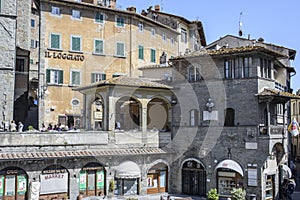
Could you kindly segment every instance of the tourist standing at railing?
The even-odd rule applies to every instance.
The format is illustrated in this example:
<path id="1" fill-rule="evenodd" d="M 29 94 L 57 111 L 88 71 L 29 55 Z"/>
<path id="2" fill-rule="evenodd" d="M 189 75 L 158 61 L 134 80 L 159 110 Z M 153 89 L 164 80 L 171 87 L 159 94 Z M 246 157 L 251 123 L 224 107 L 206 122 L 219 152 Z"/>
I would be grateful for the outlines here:
<path id="1" fill-rule="evenodd" d="M 17 126 L 14 120 L 12 120 L 10 126 L 10 131 L 12 132 L 16 132 L 17 130 Z"/>
<path id="2" fill-rule="evenodd" d="M 23 132 L 23 128 L 24 126 L 21 121 L 20 123 L 19 121 L 18 126 L 18 132 Z"/>

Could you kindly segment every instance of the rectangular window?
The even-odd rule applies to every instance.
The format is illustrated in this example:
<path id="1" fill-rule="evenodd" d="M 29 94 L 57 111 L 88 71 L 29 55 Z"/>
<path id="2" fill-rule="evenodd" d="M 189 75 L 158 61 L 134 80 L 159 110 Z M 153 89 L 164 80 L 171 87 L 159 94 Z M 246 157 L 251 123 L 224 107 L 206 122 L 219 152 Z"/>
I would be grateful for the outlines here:
<path id="1" fill-rule="evenodd" d="M 35 40 L 33 39 L 31 39 L 31 42 L 30 47 L 32 48 L 36 48 L 35 44 Z"/>
<path id="2" fill-rule="evenodd" d="M 162 36 L 162 39 L 165 43 L 166 41 L 166 35 L 164 33 Z"/>
<path id="3" fill-rule="evenodd" d="M 139 31 L 143 31 L 144 27 L 143 23 L 141 21 L 138 26 L 139 30 Z"/>
<path id="4" fill-rule="evenodd" d="M 103 46 L 103 41 L 101 40 L 95 39 L 94 42 L 94 53 L 99 54 L 103 54 L 104 53 Z"/>
<path id="5" fill-rule="evenodd" d="M 123 17 L 117 16 L 116 17 L 116 26 L 119 27 L 125 27 L 124 21 L 125 21 Z"/>
<path id="6" fill-rule="evenodd" d="M 98 23 L 103 23 L 104 21 L 104 15 L 100 13 L 96 13 L 95 16 L 95 22 Z"/>
<path id="7" fill-rule="evenodd" d="M 140 45 L 138 47 L 138 58 L 140 59 L 144 59 L 144 47 Z"/>
<path id="8" fill-rule="evenodd" d="M 119 56 L 124 57 L 125 55 L 125 44 L 123 43 L 118 42 L 116 45 L 116 55 Z"/>
<path id="9" fill-rule="evenodd" d="M 173 43 L 174 45 L 174 38 L 172 38 L 170 40 L 172 45 Z"/>
<path id="10" fill-rule="evenodd" d="M 151 56 L 150 61 L 152 62 L 156 62 L 156 50 L 155 49 L 151 49 Z"/>
<path id="11" fill-rule="evenodd" d="M 79 10 L 72 10 L 72 18 L 75 19 L 80 19 L 81 18 L 81 14 Z"/>
<path id="12" fill-rule="evenodd" d="M 187 43 L 187 31 L 185 29 L 181 29 L 181 40 L 183 43 Z"/>
<path id="13" fill-rule="evenodd" d="M 61 12 L 60 14 L 60 8 L 58 7 L 52 6 L 51 10 L 51 14 L 54 15 L 60 16 Z"/>
<path id="14" fill-rule="evenodd" d="M 54 84 L 62 84 L 63 82 L 63 72 L 62 70 L 48 69 L 46 71 L 46 79 L 47 83 Z"/>
<path id="15" fill-rule="evenodd" d="M 153 27 L 151 30 L 151 35 L 154 36 L 155 36 L 156 32 L 156 31 Z"/>
<path id="16" fill-rule="evenodd" d="M 106 74 L 102 73 L 92 73 L 91 76 L 91 83 L 93 83 L 98 82 L 102 80 L 106 80 Z"/>
<path id="17" fill-rule="evenodd" d="M 250 63 L 250 58 L 249 57 L 245 57 L 243 60 L 243 73 L 244 77 L 249 77 L 249 73 Z"/>
<path id="18" fill-rule="evenodd" d="M 24 72 L 25 70 L 25 63 L 24 59 L 17 59 L 16 62 L 16 71 L 19 72 Z"/>
<path id="19" fill-rule="evenodd" d="M 81 52 L 81 37 L 76 36 L 72 36 L 71 39 L 71 51 L 74 51 Z"/>
<path id="20" fill-rule="evenodd" d="M 229 65 L 230 67 L 230 63 L 229 60 L 225 60 L 224 65 L 224 74 L 226 79 L 229 79 L 230 78 L 229 73 L 230 69 Z"/>
<path id="21" fill-rule="evenodd" d="M 59 34 L 55 34 L 51 33 L 50 36 L 50 48 L 53 49 L 60 49 L 60 45 L 61 41 L 60 40 L 60 36 Z"/>
<path id="22" fill-rule="evenodd" d="M 80 71 L 71 71 L 71 85 L 80 85 Z"/>
<path id="23" fill-rule="evenodd" d="M 33 59 L 30 59 L 30 64 L 33 64 Z"/>
<path id="24" fill-rule="evenodd" d="M 34 28 L 35 28 L 35 20 L 33 19 L 31 19 L 31 27 Z"/>

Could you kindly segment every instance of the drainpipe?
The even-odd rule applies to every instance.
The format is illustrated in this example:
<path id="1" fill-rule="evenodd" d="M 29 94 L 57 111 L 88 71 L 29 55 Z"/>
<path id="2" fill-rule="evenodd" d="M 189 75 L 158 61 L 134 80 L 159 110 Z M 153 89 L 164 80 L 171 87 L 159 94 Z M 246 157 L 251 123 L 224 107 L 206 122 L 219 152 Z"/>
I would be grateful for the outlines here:
<path id="1" fill-rule="evenodd" d="M 130 38 L 129 51 L 129 77 L 132 77 L 132 17 L 130 17 L 130 36 L 129 40 Z"/>

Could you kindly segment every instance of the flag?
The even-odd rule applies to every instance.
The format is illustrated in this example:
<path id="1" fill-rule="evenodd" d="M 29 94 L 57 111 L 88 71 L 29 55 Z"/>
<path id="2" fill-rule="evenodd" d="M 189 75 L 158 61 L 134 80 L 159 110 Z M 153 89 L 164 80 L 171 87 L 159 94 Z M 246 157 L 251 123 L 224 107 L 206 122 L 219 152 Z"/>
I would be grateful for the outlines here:
<path id="1" fill-rule="evenodd" d="M 288 130 L 293 136 L 297 136 L 299 133 L 299 129 L 300 131 L 299 125 L 296 120 L 297 119 L 293 119 L 293 120 L 290 124 L 288 128 Z"/>

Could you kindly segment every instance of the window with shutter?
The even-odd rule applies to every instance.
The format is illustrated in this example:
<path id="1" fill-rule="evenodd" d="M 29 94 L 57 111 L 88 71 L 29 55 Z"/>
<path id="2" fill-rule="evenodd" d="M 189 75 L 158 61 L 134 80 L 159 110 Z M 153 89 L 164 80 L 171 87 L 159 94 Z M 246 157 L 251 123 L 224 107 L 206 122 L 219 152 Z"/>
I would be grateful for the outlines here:
<path id="1" fill-rule="evenodd" d="M 96 38 L 94 45 L 94 53 L 99 54 L 103 54 L 104 53 L 103 48 L 103 41 L 101 40 L 97 40 Z"/>
<path id="2" fill-rule="evenodd" d="M 156 50 L 152 49 L 151 50 L 151 60 L 149 61 L 153 62 L 156 62 Z"/>
<path id="3" fill-rule="evenodd" d="M 117 50 L 116 55 L 119 56 L 124 57 L 125 55 L 125 47 L 124 43 L 119 43 L 118 41 L 117 45 L 116 50 L 117 48 L 116 52 Z"/>
<path id="4" fill-rule="evenodd" d="M 95 22 L 98 23 L 104 23 L 104 15 L 101 13 L 96 13 L 95 16 Z"/>
<path id="5" fill-rule="evenodd" d="M 71 50 L 74 51 L 80 52 L 81 50 L 81 38 L 77 36 L 72 36 L 71 46 Z"/>
<path id="6" fill-rule="evenodd" d="M 46 72 L 46 82 L 52 84 L 63 84 L 63 70 L 49 69 L 47 69 Z"/>
<path id="7" fill-rule="evenodd" d="M 144 59 L 144 47 L 140 45 L 139 44 L 138 50 L 139 48 L 138 55 L 139 60 L 140 59 Z"/>
<path id="8" fill-rule="evenodd" d="M 94 73 L 90 74 L 92 75 L 91 79 L 91 83 L 93 83 L 98 82 L 102 80 L 106 80 L 106 74 L 102 73 Z"/>
<path id="9" fill-rule="evenodd" d="M 78 71 L 71 71 L 71 85 L 80 85 L 80 72 Z"/>
<path id="10" fill-rule="evenodd" d="M 125 21 L 123 17 L 117 16 L 116 17 L 116 26 L 119 27 L 124 27 L 125 26 L 124 21 Z"/>
<path id="11" fill-rule="evenodd" d="M 51 34 L 50 37 L 50 48 L 53 49 L 60 49 L 60 35 L 58 34 Z"/>

